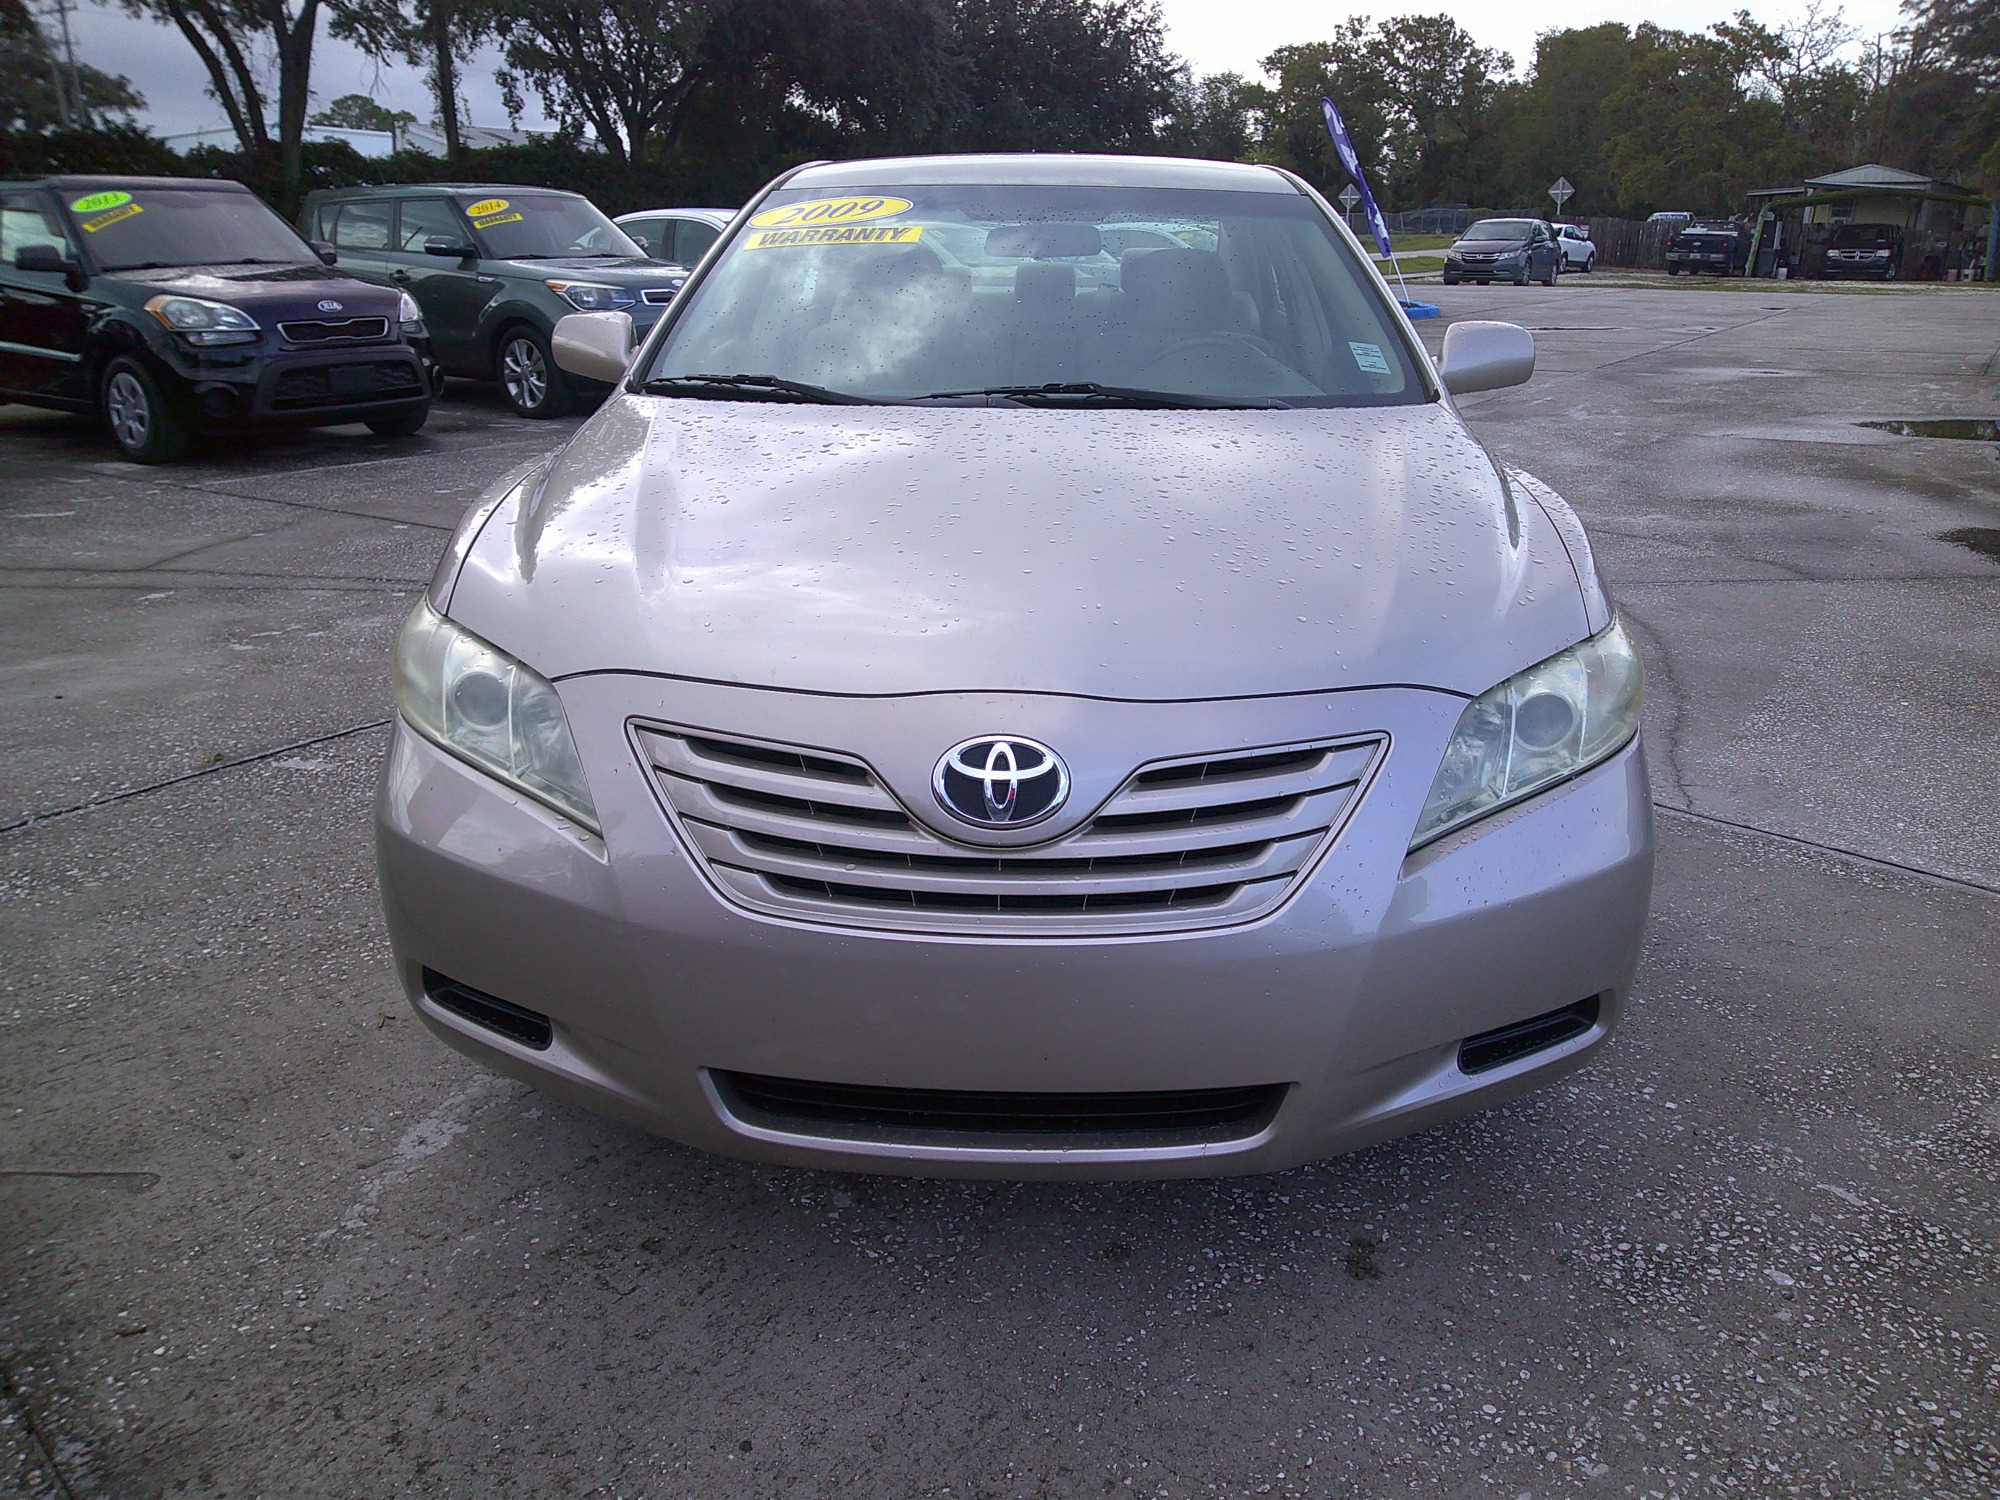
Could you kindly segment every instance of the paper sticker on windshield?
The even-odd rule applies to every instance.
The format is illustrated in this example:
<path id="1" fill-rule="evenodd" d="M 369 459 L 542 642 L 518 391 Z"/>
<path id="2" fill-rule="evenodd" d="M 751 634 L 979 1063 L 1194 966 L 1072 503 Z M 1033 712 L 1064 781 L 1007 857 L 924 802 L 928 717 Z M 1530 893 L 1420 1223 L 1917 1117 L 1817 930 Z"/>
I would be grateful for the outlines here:
<path id="1" fill-rule="evenodd" d="M 92 218 L 81 221 L 80 227 L 87 232 L 93 233 L 122 221 L 141 214 L 143 210 L 141 205 L 128 201 L 120 206 Z"/>
<path id="2" fill-rule="evenodd" d="M 1349 348 L 1358 366 L 1364 373 L 1386 375 L 1392 374 L 1392 370 L 1379 344 L 1350 341 Z"/>
<path id="3" fill-rule="evenodd" d="M 819 199 L 766 210 L 754 216 L 750 222 L 753 228 L 768 229 L 798 228 L 859 223 L 906 212 L 913 206 L 909 200 L 893 197 L 876 196 Z"/>
<path id="4" fill-rule="evenodd" d="M 509 200 L 489 199 L 475 203 L 465 210 L 468 217 L 476 220 L 482 217 L 503 213 L 509 206 Z"/>
<path id="5" fill-rule="evenodd" d="M 131 194 L 120 191 L 108 191 L 94 194 L 72 201 L 69 206 L 72 212 L 83 214 L 96 214 L 131 202 Z"/>
<path id="6" fill-rule="evenodd" d="M 474 228 L 484 230 L 502 224 L 522 221 L 524 216 L 520 211 L 501 213 L 487 217 L 473 219 Z"/>
<path id="7" fill-rule="evenodd" d="M 923 230 L 921 226 L 879 226 L 860 225 L 818 228 L 766 230 L 752 233 L 745 242 L 748 249 L 789 248 L 843 244 L 910 244 L 920 242 Z"/>

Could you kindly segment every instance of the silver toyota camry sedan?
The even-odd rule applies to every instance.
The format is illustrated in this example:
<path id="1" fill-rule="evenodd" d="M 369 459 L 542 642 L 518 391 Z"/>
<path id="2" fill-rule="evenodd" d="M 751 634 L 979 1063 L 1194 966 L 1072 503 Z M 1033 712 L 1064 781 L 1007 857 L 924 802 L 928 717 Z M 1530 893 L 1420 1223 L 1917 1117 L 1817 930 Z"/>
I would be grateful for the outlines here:
<path id="1" fill-rule="evenodd" d="M 1618 1023 L 1644 935 L 1653 865 L 1651 807 L 1638 727 L 1640 670 L 1571 508 L 1535 478 L 1493 460 L 1450 399 L 1529 378 L 1533 340 L 1508 324 L 1455 324 L 1435 366 L 1339 216 L 1301 180 L 1273 168 L 1137 158 L 970 156 L 811 165 L 778 178 L 739 215 L 638 350 L 621 313 L 579 314 L 557 326 L 557 360 L 616 389 L 561 451 L 469 512 L 395 647 L 398 717 L 379 795 L 380 879 L 398 970 L 419 1016 L 445 1042 L 501 1071 L 694 1145 L 748 1158 L 845 1169 L 1014 1177 L 1140 1177 L 1273 1171 L 1445 1120 L 1556 1078 L 1590 1058 Z"/>

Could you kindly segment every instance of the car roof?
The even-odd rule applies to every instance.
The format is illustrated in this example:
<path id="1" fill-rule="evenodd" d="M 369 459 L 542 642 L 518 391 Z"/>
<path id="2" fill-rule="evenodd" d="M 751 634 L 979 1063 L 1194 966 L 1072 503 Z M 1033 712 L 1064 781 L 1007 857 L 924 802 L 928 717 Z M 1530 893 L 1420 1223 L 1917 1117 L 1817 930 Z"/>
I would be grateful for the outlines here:
<path id="1" fill-rule="evenodd" d="M 1295 194 L 1300 191 L 1289 178 L 1271 167 L 1180 158 L 1105 155 L 1020 153 L 901 157 L 812 164 L 798 170 L 779 184 L 786 190 L 870 189 L 904 184 L 1046 186 L 1159 187 Z"/>
<path id="2" fill-rule="evenodd" d="M 342 188 L 317 190 L 307 196 L 319 200 L 365 197 L 376 198 L 434 194 L 441 192 L 460 194 L 552 193 L 572 197 L 585 196 L 570 190 L 527 184 L 436 182 L 432 183 L 360 185 Z"/>
<path id="3" fill-rule="evenodd" d="M 613 221 L 621 223 L 635 219 L 668 216 L 697 217 L 725 224 L 735 216 L 737 210 L 720 208 L 688 207 L 658 207 L 634 211 L 615 216 Z"/>
<path id="4" fill-rule="evenodd" d="M 0 181 L 0 187 L 15 188 L 49 187 L 61 191 L 125 189 L 142 188 L 150 192 L 165 190 L 217 190 L 250 193 L 249 187 L 230 179 L 165 177 L 138 175 L 99 175 L 52 174 Z"/>

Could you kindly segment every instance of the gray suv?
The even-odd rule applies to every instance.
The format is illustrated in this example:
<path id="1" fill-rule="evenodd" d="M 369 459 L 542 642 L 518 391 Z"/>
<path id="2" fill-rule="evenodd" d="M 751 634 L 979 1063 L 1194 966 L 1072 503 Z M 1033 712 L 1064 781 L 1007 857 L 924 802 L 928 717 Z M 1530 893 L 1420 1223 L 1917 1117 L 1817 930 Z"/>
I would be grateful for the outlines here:
<path id="1" fill-rule="evenodd" d="M 687 277 L 684 269 L 657 261 L 588 200 L 574 193 L 518 186 L 452 184 L 334 190 L 308 194 L 299 224 L 308 239 L 332 248 L 344 270 L 412 293 L 431 331 L 432 356 L 445 374 L 498 381 L 512 407 L 526 417 L 557 417 L 570 412 L 584 389 L 554 363 L 549 341 L 556 320 L 575 311 L 623 311 L 641 331 L 650 327 Z"/>

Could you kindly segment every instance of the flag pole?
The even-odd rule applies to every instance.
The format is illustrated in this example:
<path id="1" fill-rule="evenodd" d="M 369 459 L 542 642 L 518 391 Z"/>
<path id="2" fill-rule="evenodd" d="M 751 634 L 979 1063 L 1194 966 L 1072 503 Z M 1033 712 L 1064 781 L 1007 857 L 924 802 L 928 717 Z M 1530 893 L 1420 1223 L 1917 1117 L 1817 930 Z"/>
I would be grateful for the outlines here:
<path id="1" fill-rule="evenodd" d="M 1370 190 L 1351 139 L 1337 108 L 1329 97 L 1322 96 L 1322 114 L 1339 158 L 1360 196 L 1361 205 L 1382 256 L 1390 263 L 1401 291 L 1401 301 L 1407 309 L 1413 304 L 1384 219 Z"/>

